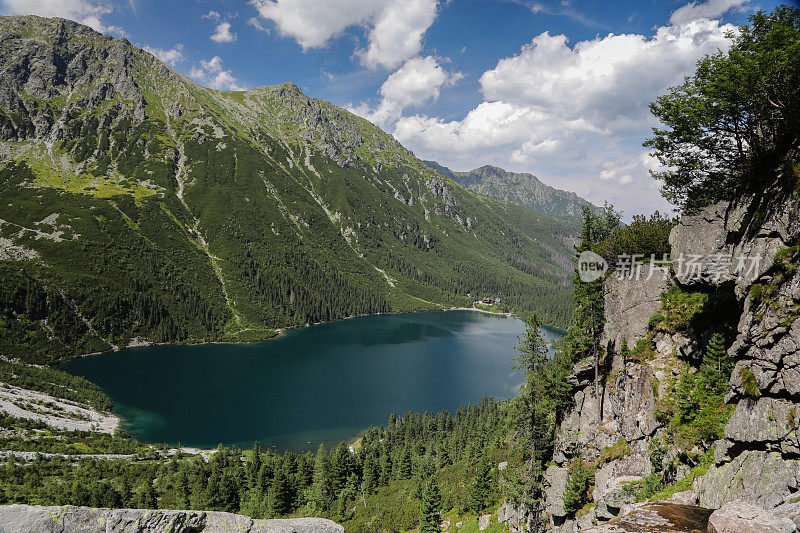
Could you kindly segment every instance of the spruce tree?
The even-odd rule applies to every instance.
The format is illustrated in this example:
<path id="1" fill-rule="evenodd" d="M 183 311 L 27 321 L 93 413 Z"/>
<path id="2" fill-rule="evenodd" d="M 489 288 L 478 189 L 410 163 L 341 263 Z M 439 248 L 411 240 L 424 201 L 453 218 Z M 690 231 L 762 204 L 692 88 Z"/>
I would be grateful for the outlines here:
<path id="1" fill-rule="evenodd" d="M 705 378 L 707 383 L 715 394 L 721 394 L 725 392 L 730 375 L 733 367 L 733 363 L 726 350 L 724 337 L 719 333 L 715 333 L 708 343 L 701 367 L 701 371 Z"/>
<path id="2" fill-rule="evenodd" d="M 564 491 L 563 500 L 564 509 L 568 516 L 573 516 L 588 500 L 588 490 L 591 476 L 591 472 L 582 459 L 577 458 L 572 461 L 569 468 L 569 478 Z"/>
<path id="3" fill-rule="evenodd" d="M 696 375 L 685 370 L 680 377 L 676 393 L 676 415 L 679 423 L 687 423 L 694 419 L 696 412 L 695 392 L 696 380 Z"/>
<path id="4" fill-rule="evenodd" d="M 410 452 L 408 448 L 404 448 L 399 460 L 398 467 L 398 473 L 400 479 L 408 479 L 411 477 L 412 469 L 412 464 Z"/>
<path id="5" fill-rule="evenodd" d="M 441 533 L 441 508 L 442 504 L 440 490 L 435 478 L 431 478 L 427 483 L 423 492 L 421 505 L 420 524 L 420 533 Z"/>
<path id="6" fill-rule="evenodd" d="M 363 480 L 362 485 L 363 489 L 366 494 L 371 494 L 377 486 L 379 482 L 379 470 L 372 455 L 367 455 L 362 468 L 363 474 Z"/>
<path id="7" fill-rule="evenodd" d="M 328 509 L 332 497 L 329 474 L 330 467 L 326 451 L 323 445 L 320 445 L 315 458 L 312 485 L 310 489 L 308 499 L 311 507 L 316 514 Z"/>
<path id="8" fill-rule="evenodd" d="M 523 493 L 521 495 L 522 503 L 531 522 L 531 529 L 536 533 L 539 529 L 539 492 L 541 473 L 540 462 L 536 447 L 537 433 L 537 407 L 539 403 L 540 395 L 537 386 L 537 376 L 547 360 L 547 346 L 541 331 L 541 325 L 538 318 L 535 314 L 527 321 L 525 332 L 516 347 L 519 353 L 515 358 L 515 368 L 526 371 L 526 382 L 524 390 L 524 397 L 526 410 L 524 418 L 524 435 L 529 444 L 529 458 L 522 481 Z"/>
<path id="9" fill-rule="evenodd" d="M 492 466 L 489 459 L 489 453 L 482 455 L 477 467 L 475 479 L 471 487 L 470 494 L 470 509 L 477 514 L 481 513 L 489 503 L 493 492 Z"/>
<path id="10" fill-rule="evenodd" d="M 273 483 L 272 502 L 272 511 L 277 516 L 281 516 L 291 512 L 293 500 L 292 488 L 288 478 L 281 469 L 277 475 Z"/>
<path id="11" fill-rule="evenodd" d="M 262 461 L 260 444 L 256 442 L 253 447 L 252 453 L 252 457 L 247 466 L 247 471 L 248 483 L 251 488 L 256 485 Z"/>

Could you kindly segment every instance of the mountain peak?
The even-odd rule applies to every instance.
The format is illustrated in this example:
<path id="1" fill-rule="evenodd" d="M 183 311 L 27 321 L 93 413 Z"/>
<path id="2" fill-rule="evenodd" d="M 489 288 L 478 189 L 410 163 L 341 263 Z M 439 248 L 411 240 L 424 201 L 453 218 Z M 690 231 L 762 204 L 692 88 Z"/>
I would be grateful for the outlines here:
<path id="1" fill-rule="evenodd" d="M 433 161 L 424 161 L 428 166 L 440 173 L 453 179 L 466 188 L 481 195 L 524 206 L 534 211 L 549 215 L 573 217 L 580 216 L 583 206 L 596 207 L 573 192 L 560 190 L 544 184 L 533 174 L 511 172 L 499 167 L 488 164 L 466 172 L 453 171 Z"/>

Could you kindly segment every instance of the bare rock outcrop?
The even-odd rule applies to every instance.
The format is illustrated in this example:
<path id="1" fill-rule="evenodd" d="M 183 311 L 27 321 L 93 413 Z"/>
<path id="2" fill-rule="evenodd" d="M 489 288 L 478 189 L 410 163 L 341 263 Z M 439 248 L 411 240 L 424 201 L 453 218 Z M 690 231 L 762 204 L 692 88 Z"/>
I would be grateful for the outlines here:
<path id="1" fill-rule="evenodd" d="M 678 268 L 675 275 L 679 283 L 698 288 L 713 289 L 727 286 L 733 290 L 740 310 L 737 336 L 728 353 L 736 362 L 726 397 L 726 402 L 736 404 L 736 409 L 725 430 L 726 439 L 715 445 L 715 465 L 703 477 L 696 480 L 694 488 L 700 505 L 716 508 L 730 501 L 742 500 L 770 509 L 783 504 L 795 496 L 800 486 L 800 441 L 797 431 L 800 420 L 797 409 L 800 404 L 800 323 L 796 319 L 800 314 L 800 278 L 797 274 L 797 244 L 800 239 L 800 200 L 796 192 L 782 197 L 745 198 L 733 203 L 719 203 L 691 216 L 684 216 L 670 237 L 674 257 L 702 256 L 704 267 L 699 273 Z M 728 257 L 722 273 L 712 258 Z"/>
<path id="2" fill-rule="evenodd" d="M 759 507 L 743 501 L 729 502 L 712 513 L 710 517 L 707 529 L 708 533 L 794 533 L 797 529 L 796 524 L 787 518 L 777 516 Z"/>
<path id="3" fill-rule="evenodd" d="M 15 504 L 0 506 L 0 533 L 105 533 L 134 531 L 143 533 L 345 533 L 343 527 L 327 519 L 311 518 L 264 520 L 252 519 L 246 516 L 220 512 L 172 510 L 108 509 L 70 506 L 35 506 Z"/>
<path id="4" fill-rule="evenodd" d="M 552 530 L 558 533 L 584 531 L 587 518 L 565 516 L 562 500 L 571 459 L 578 457 L 596 466 L 593 497 L 595 507 L 589 507 L 589 523 L 608 523 L 593 531 L 643 531 L 649 520 L 661 521 L 668 507 L 636 504 L 636 515 L 616 519 L 631 509 L 632 493 L 627 487 L 653 473 L 652 450 L 670 440 L 666 421 L 656 416 L 657 404 L 684 369 L 698 368 L 714 325 L 692 324 L 684 330 L 649 329 L 649 319 L 660 310 L 661 295 L 675 283 L 685 291 L 702 291 L 729 303 L 726 310 L 738 319 L 738 335 L 728 353 L 736 362 L 725 400 L 736 407 L 725 429 L 725 438 L 713 443 L 714 464 L 669 506 L 685 505 L 687 514 L 716 509 L 739 499 L 793 520 L 800 515 L 800 411 L 800 290 L 800 194 L 793 192 L 719 203 L 683 217 L 670 236 L 673 266 L 668 276 L 633 279 L 609 275 L 604 283 L 606 323 L 602 339 L 605 356 L 599 390 L 595 391 L 592 361 L 578 362 L 567 381 L 574 387 L 574 406 L 563 416 L 554 447 L 553 464 L 545 474 L 546 510 L 552 520 Z M 623 339 L 632 348 L 636 341 L 649 335 L 654 350 L 644 359 L 622 357 Z M 670 479 L 676 480 L 688 474 L 693 462 L 682 462 L 668 446 L 662 464 L 672 465 Z M 602 458 L 604 449 L 623 450 Z M 657 531 L 681 531 L 665 524 Z M 709 443 L 691 452 L 701 456 Z"/>

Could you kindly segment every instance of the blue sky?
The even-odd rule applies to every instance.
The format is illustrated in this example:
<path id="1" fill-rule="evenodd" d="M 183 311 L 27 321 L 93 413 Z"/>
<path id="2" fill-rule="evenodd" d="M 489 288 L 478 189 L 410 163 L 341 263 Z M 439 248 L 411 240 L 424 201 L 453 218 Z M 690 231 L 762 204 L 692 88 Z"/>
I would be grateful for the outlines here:
<path id="1" fill-rule="evenodd" d="M 148 49 L 178 71 L 205 86 L 227 90 L 292 81 L 310 96 L 323 98 L 372 120 L 417 154 L 462 171 L 488 163 L 516 171 L 533 172 L 549 185 L 574 191 L 597 204 L 609 200 L 628 215 L 668 209 L 648 171 L 656 165 L 640 145 L 654 124 L 646 104 L 690 73 L 697 58 L 727 46 L 726 32 L 745 22 L 756 9 L 770 10 L 780 3 L 772 0 L 712 0 L 691 3 L 681 0 L 253 0 L 0 0 L 0 10 L 5 14 L 31 13 L 75 19 Z"/>

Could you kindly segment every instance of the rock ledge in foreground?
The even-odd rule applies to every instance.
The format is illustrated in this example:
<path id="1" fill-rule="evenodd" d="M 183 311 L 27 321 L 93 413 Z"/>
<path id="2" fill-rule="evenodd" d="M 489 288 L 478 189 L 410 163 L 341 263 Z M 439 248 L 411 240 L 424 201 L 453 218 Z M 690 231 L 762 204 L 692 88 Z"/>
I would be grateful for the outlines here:
<path id="1" fill-rule="evenodd" d="M 135 531 L 141 533 L 321 533 L 344 533 L 343 527 L 329 520 L 320 518 L 310 518 L 259 520 L 231 513 L 207 511 L 175 510 L 115 509 L 66 506 L 35 506 L 15 504 L 0 506 L 0 533 L 107 533 L 121 531 Z"/>
<path id="2" fill-rule="evenodd" d="M 795 523 L 784 517 L 779 517 L 755 505 L 742 501 L 735 501 L 724 505 L 709 517 L 708 533 L 794 533 L 797 529 Z"/>

